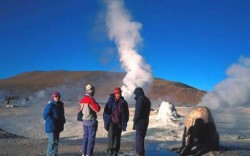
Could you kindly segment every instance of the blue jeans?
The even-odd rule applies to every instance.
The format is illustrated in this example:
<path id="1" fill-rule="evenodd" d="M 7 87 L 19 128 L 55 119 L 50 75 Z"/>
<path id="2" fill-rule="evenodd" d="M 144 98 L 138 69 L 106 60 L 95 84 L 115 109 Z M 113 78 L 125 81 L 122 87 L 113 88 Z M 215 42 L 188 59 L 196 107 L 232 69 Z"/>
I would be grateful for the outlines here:
<path id="1" fill-rule="evenodd" d="M 48 139 L 47 155 L 48 156 L 54 156 L 58 155 L 58 148 L 59 136 L 60 132 L 54 132 L 50 133 L 47 133 Z"/>
<path id="2" fill-rule="evenodd" d="M 90 156 L 94 155 L 93 154 L 93 153 L 95 142 L 96 132 L 98 127 L 98 123 L 93 124 L 95 125 L 91 125 L 89 126 L 83 125 L 83 132 L 84 130 L 83 134 L 82 149 L 82 154 Z"/>

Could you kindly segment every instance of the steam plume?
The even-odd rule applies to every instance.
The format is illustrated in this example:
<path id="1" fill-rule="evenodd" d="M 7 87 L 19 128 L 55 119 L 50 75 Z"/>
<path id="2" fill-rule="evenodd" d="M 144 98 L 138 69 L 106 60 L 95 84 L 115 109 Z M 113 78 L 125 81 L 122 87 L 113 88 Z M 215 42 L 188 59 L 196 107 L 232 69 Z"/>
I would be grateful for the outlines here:
<path id="1" fill-rule="evenodd" d="M 135 87 L 143 87 L 145 90 L 149 87 L 153 79 L 151 71 L 151 67 L 147 64 L 145 62 L 143 57 L 136 52 L 136 47 L 142 40 L 139 31 L 141 29 L 142 25 L 139 23 L 131 20 L 131 18 L 128 13 L 128 12 L 124 6 L 124 2 L 121 0 L 105 0 L 107 6 L 106 21 L 109 37 L 110 39 L 115 41 L 119 54 L 121 64 L 122 62 L 122 67 L 127 73 L 123 80 L 123 84 L 122 88 L 123 92 L 123 95 L 129 99 L 131 96 Z"/>
<path id="2" fill-rule="evenodd" d="M 212 109 L 225 108 L 227 108 L 239 106 L 246 106 L 250 104 L 250 73 L 250 58 L 245 57 L 241 56 L 239 60 L 239 63 L 235 64 L 232 65 L 227 71 L 227 73 L 228 77 L 216 86 L 214 91 L 205 95 L 202 99 L 202 102 L 199 104 L 207 106 Z"/>

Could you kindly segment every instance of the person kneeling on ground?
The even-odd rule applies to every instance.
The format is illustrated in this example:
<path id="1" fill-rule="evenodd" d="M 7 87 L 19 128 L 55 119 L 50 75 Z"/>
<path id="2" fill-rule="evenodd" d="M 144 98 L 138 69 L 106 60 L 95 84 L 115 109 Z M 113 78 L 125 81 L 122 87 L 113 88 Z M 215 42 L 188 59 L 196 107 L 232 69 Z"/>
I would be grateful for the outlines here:
<path id="1" fill-rule="evenodd" d="M 186 120 L 185 126 L 182 143 L 182 147 L 180 148 L 178 152 L 180 152 L 180 156 L 186 156 L 190 155 L 195 156 L 199 156 L 208 152 L 209 151 L 214 150 L 218 150 L 219 148 L 219 136 L 214 122 L 211 114 L 208 108 L 206 107 L 195 107 L 191 112 Z M 192 124 L 193 122 L 194 120 L 194 124 Z"/>

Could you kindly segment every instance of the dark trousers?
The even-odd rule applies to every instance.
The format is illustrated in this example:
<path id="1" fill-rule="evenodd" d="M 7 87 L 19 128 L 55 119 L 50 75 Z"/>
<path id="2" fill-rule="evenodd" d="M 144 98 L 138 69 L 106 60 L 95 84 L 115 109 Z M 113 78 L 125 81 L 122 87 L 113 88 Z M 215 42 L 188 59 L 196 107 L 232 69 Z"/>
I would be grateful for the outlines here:
<path id="1" fill-rule="evenodd" d="M 144 143 L 147 130 L 148 129 L 144 129 L 140 130 L 142 129 L 137 129 L 136 132 L 136 153 L 140 155 L 144 155 L 145 151 L 144 147 Z"/>
<path id="2" fill-rule="evenodd" d="M 115 124 L 111 122 L 111 123 L 108 130 L 108 142 L 109 140 L 108 147 L 108 152 L 115 153 L 117 154 L 119 152 L 120 148 L 121 132 L 121 127 L 117 124 Z"/>
<path id="3" fill-rule="evenodd" d="M 96 132 L 97 130 L 98 124 L 94 124 L 96 125 L 88 126 L 83 126 L 84 133 L 83 134 L 82 149 L 82 154 L 92 156 L 93 154 L 94 147 L 95 143 Z"/>

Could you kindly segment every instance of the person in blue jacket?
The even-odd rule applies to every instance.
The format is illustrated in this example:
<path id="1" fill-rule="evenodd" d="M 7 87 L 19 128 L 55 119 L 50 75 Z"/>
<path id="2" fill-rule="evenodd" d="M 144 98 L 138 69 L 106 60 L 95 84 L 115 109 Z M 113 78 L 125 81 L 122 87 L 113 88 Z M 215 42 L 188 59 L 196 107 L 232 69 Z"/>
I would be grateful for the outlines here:
<path id="1" fill-rule="evenodd" d="M 45 121 L 45 132 L 47 133 L 48 139 L 47 156 L 57 156 L 58 154 L 58 147 L 60 131 L 61 133 L 64 129 L 64 125 L 66 121 L 64 111 L 64 106 L 63 102 L 60 101 L 60 93 L 55 91 L 55 92 L 52 93 L 52 99 L 49 101 L 44 110 L 43 116 Z"/>
<path id="2" fill-rule="evenodd" d="M 129 114 L 128 105 L 126 101 L 122 95 L 121 96 L 122 91 L 119 87 L 115 87 L 114 93 L 110 94 L 110 96 L 105 106 L 103 116 L 105 129 L 108 131 L 108 149 L 107 147 L 108 156 L 117 156 L 119 152 L 120 148 L 120 144 L 121 136 L 122 131 L 126 131 L 127 125 L 127 123 L 129 119 Z"/>
<path id="3" fill-rule="evenodd" d="M 134 91 L 136 103 L 135 106 L 135 112 L 133 122 L 134 120 L 133 129 L 136 130 L 136 156 L 143 156 L 145 155 L 144 142 L 148 126 L 149 122 L 149 118 L 151 106 L 151 104 L 150 100 L 146 97 L 142 88 L 141 87 L 137 87 Z"/>

